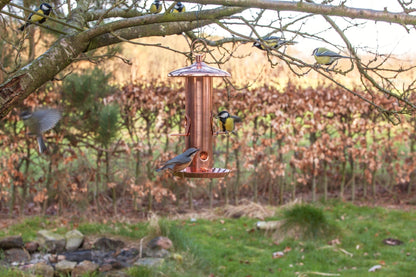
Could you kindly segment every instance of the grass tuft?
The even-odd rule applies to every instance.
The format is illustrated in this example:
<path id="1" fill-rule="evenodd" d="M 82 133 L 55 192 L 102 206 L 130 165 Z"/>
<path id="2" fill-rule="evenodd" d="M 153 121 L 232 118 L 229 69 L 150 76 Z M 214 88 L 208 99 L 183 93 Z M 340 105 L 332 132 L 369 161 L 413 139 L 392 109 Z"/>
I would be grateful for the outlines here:
<path id="1" fill-rule="evenodd" d="M 287 232 L 293 232 L 299 237 L 303 239 L 312 238 L 314 239 L 326 237 L 335 233 L 339 230 L 335 225 L 329 223 L 322 209 L 315 207 L 311 205 L 300 204 L 292 207 L 284 212 L 283 219 L 283 224 L 281 225 L 281 229 Z"/>

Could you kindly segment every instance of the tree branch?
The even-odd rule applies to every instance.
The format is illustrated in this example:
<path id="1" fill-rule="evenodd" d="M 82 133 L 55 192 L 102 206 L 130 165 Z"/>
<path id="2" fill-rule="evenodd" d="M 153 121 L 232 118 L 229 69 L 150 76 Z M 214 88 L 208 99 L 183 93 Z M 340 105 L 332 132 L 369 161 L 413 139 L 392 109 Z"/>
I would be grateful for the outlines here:
<path id="1" fill-rule="evenodd" d="M 226 0 L 228 1 L 220 0 L 184 0 L 181 2 L 189 2 L 203 4 L 213 4 L 227 6 L 241 7 L 265 9 L 280 11 L 293 11 L 310 13 L 322 15 L 328 15 L 346 17 L 354 19 L 363 19 L 368 20 L 381 21 L 406 25 L 416 25 L 416 16 L 405 13 L 397 13 L 367 9 L 351 8 L 344 5 L 337 6 L 309 3 L 301 1 L 297 2 L 287 1 L 263 0 Z"/>
<path id="2" fill-rule="evenodd" d="M 6 116 L 8 112 L 30 94 L 46 82 L 53 79 L 55 75 L 72 63 L 81 53 L 101 47 L 121 42 L 122 40 L 110 34 L 113 32 L 124 39 L 131 39 L 149 36 L 173 35 L 213 23 L 217 19 L 237 13 L 242 12 L 243 8 L 230 7 L 228 8 L 220 8 L 209 10 L 201 14 L 190 12 L 182 14 L 152 15 L 112 22 L 86 31 L 62 38 L 53 44 L 47 51 L 32 62 L 16 72 L 13 77 L 0 85 L 0 118 Z"/>

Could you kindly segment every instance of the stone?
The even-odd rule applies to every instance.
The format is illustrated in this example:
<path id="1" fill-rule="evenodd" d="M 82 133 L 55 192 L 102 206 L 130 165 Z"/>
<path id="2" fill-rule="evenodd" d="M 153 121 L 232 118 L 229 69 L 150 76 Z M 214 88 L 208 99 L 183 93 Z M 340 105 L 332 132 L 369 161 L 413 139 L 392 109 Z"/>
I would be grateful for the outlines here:
<path id="1" fill-rule="evenodd" d="M 164 259 L 160 258 L 141 258 L 143 259 L 139 259 L 133 264 L 137 266 L 154 267 L 160 267 L 163 263 Z"/>
<path id="2" fill-rule="evenodd" d="M 0 240 L 0 249 L 7 250 L 7 249 L 18 248 L 22 248 L 23 246 L 23 241 L 21 236 L 8 236 L 10 237 L 6 237 Z"/>
<path id="3" fill-rule="evenodd" d="M 45 263 L 38 263 L 36 264 L 35 264 L 33 269 L 34 273 L 38 276 L 49 277 L 53 277 L 54 275 L 54 269 L 52 266 Z"/>
<path id="4" fill-rule="evenodd" d="M 66 261 L 68 260 L 65 260 L 58 262 L 55 266 L 56 273 L 59 274 L 66 276 L 66 275 L 70 275 L 72 271 L 73 271 L 77 264 L 76 262 Z"/>
<path id="5" fill-rule="evenodd" d="M 24 244 L 24 247 L 29 253 L 33 253 L 37 251 L 39 247 L 39 243 L 35 242 L 28 242 Z"/>
<path id="6" fill-rule="evenodd" d="M 93 245 L 93 248 L 104 251 L 115 251 L 124 247 L 125 245 L 125 243 L 123 241 L 119 240 L 115 240 L 103 237 L 103 238 L 98 239 Z"/>
<path id="7" fill-rule="evenodd" d="M 122 249 L 119 253 L 115 255 L 115 258 L 119 261 L 126 264 L 132 264 L 138 257 L 140 253 L 140 252 L 138 249 L 134 248 L 130 248 L 128 249 Z"/>
<path id="8" fill-rule="evenodd" d="M 111 270 L 113 271 L 109 271 L 103 274 L 103 276 L 108 277 L 130 277 L 132 276 L 127 273 L 123 271 L 119 270 Z"/>
<path id="9" fill-rule="evenodd" d="M 144 253 L 146 257 L 161 258 L 165 258 L 170 256 L 170 252 L 164 249 L 154 249 L 146 248 L 144 251 Z"/>
<path id="10" fill-rule="evenodd" d="M 99 266 L 97 264 L 90 261 L 83 261 L 75 267 L 72 272 L 72 277 L 90 276 L 92 274 L 97 271 Z"/>
<path id="11" fill-rule="evenodd" d="M 65 249 L 68 251 L 73 251 L 79 248 L 82 244 L 84 239 L 84 235 L 79 231 L 75 229 L 70 231 L 69 231 L 65 234 L 66 244 Z"/>
<path id="12" fill-rule="evenodd" d="M 69 252 L 63 253 L 64 256 L 65 254 L 66 260 L 77 262 L 81 262 L 85 260 L 92 261 L 94 256 L 98 256 L 99 255 L 94 255 L 94 251 L 90 249 L 86 249 L 88 250 L 80 250 Z"/>
<path id="13" fill-rule="evenodd" d="M 154 238 L 147 244 L 148 248 L 155 249 L 170 249 L 172 246 L 173 245 L 171 240 L 169 238 L 161 236 L 159 236 Z"/>
<path id="14" fill-rule="evenodd" d="M 61 235 L 52 232 L 47 230 L 39 230 L 37 234 L 38 241 L 41 247 L 46 249 L 48 252 L 52 253 L 56 253 L 64 251 L 66 242 L 65 238 Z"/>
<path id="15" fill-rule="evenodd" d="M 30 255 L 25 249 L 19 248 L 13 248 L 4 251 L 5 261 L 7 261 L 9 263 L 19 263 L 28 261 L 30 259 Z"/>
<path id="16" fill-rule="evenodd" d="M 100 266 L 99 269 L 100 272 L 107 272 L 111 270 L 112 270 L 112 265 L 110 264 L 104 264 Z"/>

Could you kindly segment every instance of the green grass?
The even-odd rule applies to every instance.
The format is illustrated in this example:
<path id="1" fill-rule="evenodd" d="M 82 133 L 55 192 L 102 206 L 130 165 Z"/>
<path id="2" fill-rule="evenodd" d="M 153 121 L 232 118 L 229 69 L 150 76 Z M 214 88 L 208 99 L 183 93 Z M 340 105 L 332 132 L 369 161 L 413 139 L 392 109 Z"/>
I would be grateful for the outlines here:
<path id="1" fill-rule="evenodd" d="M 173 252 L 179 255 L 181 259 L 167 259 L 160 268 L 152 269 L 133 267 L 126 270 L 130 276 L 208 276 L 212 274 L 216 276 L 316 276 L 312 272 L 340 274 L 340 276 L 416 276 L 416 211 L 387 210 L 383 208 L 361 207 L 339 202 L 331 201 L 325 205 L 318 203 L 314 205 L 296 206 L 289 209 L 278 209 L 276 215 L 266 220 L 278 220 L 291 218 L 292 222 L 297 222 L 295 229 L 299 231 L 298 222 L 306 223 L 306 229 L 322 226 L 314 233 L 321 235 L 292 236 L 281 230 L 267 233 L 254 228 L 257 220 L 243 217 L 238 219 L 221 218 L 213 220 L 198 219 L 195 223 L 188 220 L 172 220 L 160 219 L 158 229 L 146 223 L 125 224 L 117 223 L 80 223 L 79 230 L 87 235 L 112 234 L 132 239 L 139 239 L 148 234 L 168 236 L 173 242 Z M 52 218 L 32 218 L 3 230 L 2 235 L 22 234 L 24 238 L 32 238 L 38 229 L 56 226 Z M 405 243 L 398 246 L 388 246 L 383 244 L 382 240 L 389 237 L 400 239 Z M 0 276 L 22 276 L 12 270 L 0 272 Z M 272 253 L 286 250 L 284 257 L 273 259 Z M 369 268 L 380 263 L 383 267 L 376 272 L 368 272 Z M 337 238 L 341 244 L 330 245 L 327 243 Z M 64 233 L 66 229 L 59 227 L 57 232 Z M 331 232 L 323 232 L 318 230 L 332 230 Z"/>

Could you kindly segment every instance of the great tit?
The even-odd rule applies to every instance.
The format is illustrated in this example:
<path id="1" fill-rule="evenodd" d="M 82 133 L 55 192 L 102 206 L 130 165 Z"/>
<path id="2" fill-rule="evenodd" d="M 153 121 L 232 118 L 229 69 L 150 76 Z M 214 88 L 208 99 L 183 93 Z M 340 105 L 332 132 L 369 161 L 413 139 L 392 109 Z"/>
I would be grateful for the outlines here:
<path id="1" fill-rule="evenodd" d="M 183 153 L 164 163 L 162 167 L 156 170 L 157 172 L 168 169 L 169 170 L 174 172 L 178 172 L 184 169 L 190 165 L 193 160 L 194 157 L 199 150 L 199 149 L 192 147 L 190 148 L 189 148 Z"/>
<path id="2" fill-rule="evenodd" d="M 61 117 L 61 115 L 59 111 L 55 109 L 42 109 L 34 111 L 32 114 L 30 111 L 25 111 L 21 112 L 20 116 L 23 120 L 25 125 L 30 129 L 28 134 L 36 136 L 39 146 L 39 152 L 42 153 L 46 152 L 47 150 L 44 140 L 42 136 L 42 133 L 54 127 Z"/>
<path id="3" fill-rule="evenodd" d="M 258 40 L 252 44 L 254 46 L 262 50 L 266 50 L 265 46 L 266 44 L 267 48 L 277 49 L 283 45 L 292 45 L 296 43 L 295 41 L 288 41 L 281 38 L 281 37 L 272 36 L 270 37 L 266 37 L 262 38 L 263 44 Z"/>
<path id="4" fill-rule="evenodd" d="M 33 23 L 37 23 L 36 22 L 41 24 L 45 22 L 47 18 L 40 15 L 32 13 L 31 13 L 28 18 L 26 23 L 19 28 L 22 31 L 28 26 Z M 39 8 L 35 10 L 36 12 L 49 16 L 50 12 L 52 11 L 52 7 L 48 4 L 46 3 L 42 3 Z"/>
<path id="5" fill-rule="evenodd" d="M 162 3 L 161 5 L 160 0 L 156 0 L 151 4 L 150 8 L 150 12 L 154 14 L 158 14 L 157 13 L 161 12 L 162 8 Z"/>
<path id="6" fill-rule="evenodd" d="M 349 58 L 351 57 L 341 55 L 332 51 L 329 50 L 323 47 L 321 47 L 313 50 L 312 54 L 314 57 L 317 63 L 317 64 L 324 65 L 328 65 L 328 66 L 332 64 L 337 60 L 341 58 Z"/>
<path id="7" fill-rule="evenodd" d="M 222 131 L 227 133 L 230 132 L 234 133 L 235 122 L 241 122 L 241 118 L 237 116 L 230 115 L 228 111 L 222 111 L 216 116 L 220 119 L 220 123 L 221 129 Z"/>
<path id="8" fill-rule="evenodd" d="M 185 12 L 186 10 L 185 6 L 180 2 L 177 2 L 174 7 L 172 12 L 174 13 L 178 13 Z"/>

